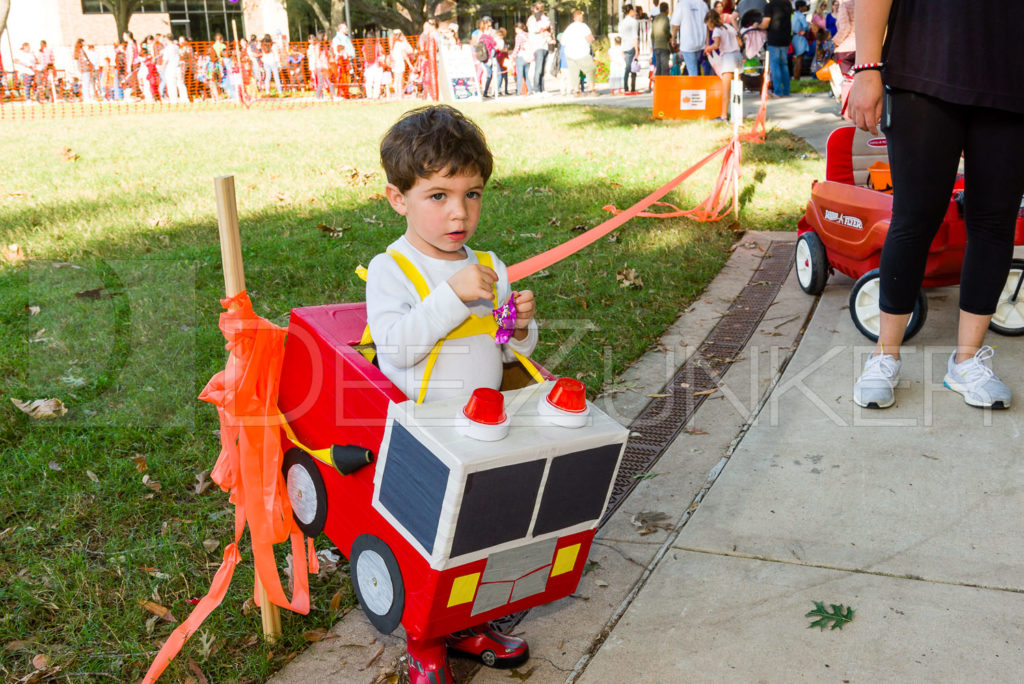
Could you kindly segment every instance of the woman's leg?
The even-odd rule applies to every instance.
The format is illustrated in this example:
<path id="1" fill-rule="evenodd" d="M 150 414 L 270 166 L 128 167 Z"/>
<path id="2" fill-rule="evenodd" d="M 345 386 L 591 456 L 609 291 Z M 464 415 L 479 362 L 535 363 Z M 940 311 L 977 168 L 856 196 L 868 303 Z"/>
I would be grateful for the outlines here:
<path id="1" fill-rule="evenodd" d="M 720 77 L 723 83 L 722 112 L 721 116 L 724 120 L 728 118 L 729 107 L 731 98 L 731 82 L 733 78 L 733 72 L 723 72 Z"/>
<path id="2" fill-rule="evenodd" d="M 1024 166 L 1020 161 L 1024 152 L 1024 117 L 1018 114 L 987 108 L 973 108 L 970 112 L 964 147 L 965 181 L 964 206 L 967 242 L 961 275 L 960 298 L 961 313 L 958 340 L 957 363 L 970 358 L 982 345 L 989 321 L 1005 283 L 1012 257 L 1015 227 L 1024 188 Z"/>
<path id="3" fill-rule="evenodd" d="M 624 55 L 625 63 L 623 75 L 623 88 L 628 91 L 632 92 L 636 88 L 631 88 L 629 79 L 632 73 L 631 68 L 636 51 L 635 49 L 636 48 L 624 51 Z M 634 86 L 635 84 L 635 74 L 634 76 Z"/>

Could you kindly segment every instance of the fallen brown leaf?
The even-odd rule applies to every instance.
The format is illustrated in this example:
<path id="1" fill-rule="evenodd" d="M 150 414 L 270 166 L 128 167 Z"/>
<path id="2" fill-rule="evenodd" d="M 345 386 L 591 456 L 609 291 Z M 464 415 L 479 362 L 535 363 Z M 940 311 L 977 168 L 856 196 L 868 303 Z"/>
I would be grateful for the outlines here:
<path id="1" fill-rule="evenodd" d="M 27 402 L 12 397 L 11 402 L 20 410 L 35 419 L 47 419 L 62 416 L 66 414 L 67 410 L 63 402 L 59 398 L 39 399 Z"/>
<path id="2" fill-rule="evenodd" d="M 329 609 L 332 613 L 336 612 L 340 609 L 342 598 L 342 593 L 339 589 L 332 597 L 329 605 Z"/>
<path id="3" fill-rule="evenodd" d="M 32 659 L 32 664 L 35 669 L 40 670 L 46 669 L 49 665 L 49 659 L 47 655 L 43 654 L 36 654 Z"/>
<path id="4" fill-rule="evenodd" d="M 303 636 L 306 641 L 312 643 L 335 638 L 339 638 L 337 634 L 328 631 L 324 628 L 315 628 L 317 629 L 307 631 L 303 633 Z"/>
<path id="5" fill-rule="evenodd" d="M 149 600 L 141 600 L 140 605 L 142 608 L 156 617 L 166 622 L 172 623 L 176 623 L 177 619 L 173 615 L 169 609 L 161 605 Z"/>
<path id="6" fill-rule="evenodd" d="M 632 268 L 625 267 L 616 272 L 616 278 L 621 287 L 634 288 L 639 289 L 643 287 L 642 277 Z"/>
<path id="7" fill-rule="evenodd" d="M 209 684 L 209 681 L 196 661 L 190 657 L 187 662 L 188 669 L 194 676 L 197 684 Z"/>
<path id="8" fill-rule="evenodd" d="M 86 473 L 90 480 L 97 483 L 99 482 L 99 478 L 98 477 L 93 471 L 87 469 Z"/>
<path id="9" fill-rule="evenodd" d="M 218 548 L 220 544 L 219 540 L 213 539 L 207 539 L 202 542 L 203 547 L 208 553 L 212 553 Z"/>
<path id="10" fill-rule="evenodd" d="M 148 474 L 144 474 L 142 480 L 142 484 L 143 484 L 150 489 L 155 492 L 161 492 L 162 486 L 159 482 L 152 479 Z"/>
<path id="11" fill-rule="evenodd" d="M 132 457 L 132 461 L 136 464 L 136 468 L 138 472 L 145 472 L 148 468 L 146 456 L 140 453 L 135 453 Z"/>
<path id="12" fill-rule="evenodd" d="M 196 482 L 194 487 L 194 491 L 197 495 L 205 492 L 211 485 L 212 481 L 208 479 L 208 475 L 207 471 L 202 471 L 195 476 Z"/>

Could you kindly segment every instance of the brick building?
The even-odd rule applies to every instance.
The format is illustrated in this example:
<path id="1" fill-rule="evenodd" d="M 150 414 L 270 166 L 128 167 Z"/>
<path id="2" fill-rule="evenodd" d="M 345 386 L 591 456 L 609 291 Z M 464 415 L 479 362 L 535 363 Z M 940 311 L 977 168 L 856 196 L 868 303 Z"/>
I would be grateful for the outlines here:
<path id="1" fill-rule="evenodd" d="M 183 35 L 193 40 L 211 40 L 218 31 L 231 40 L 235 31 L 240 36 L 288 33 L 287 15 L 282 0 L 155 0 L 147 3 L 130 18 L 129 29 L 137 39 L 156 33 Z M 18 50 L 23 42 L 29 42 L 33 50 L 38 49 L 40 40 L 45 40 L 54 51 L 58 69 L 64 68 L 78 37 L 100 48 L 113 45 L 118 39 L 114 15 L 97 0 L 12 0 L 6 30 L 0 38 L 0 50 L 5 70 L 12 70 L 11 50 Z"/>

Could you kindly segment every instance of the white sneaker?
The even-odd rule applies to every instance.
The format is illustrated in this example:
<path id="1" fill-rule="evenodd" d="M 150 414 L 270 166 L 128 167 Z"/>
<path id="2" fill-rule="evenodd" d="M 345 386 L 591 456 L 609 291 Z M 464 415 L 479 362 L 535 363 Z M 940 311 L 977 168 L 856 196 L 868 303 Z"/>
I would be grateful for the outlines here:
<path id="1" fill-rule="evenodd" d="M 993 348 L 985 344 L 972 357 L 960 363 L 955 363 L 956 351 L 952 353 L 947 364 L 947 373 L 944 379 L 944 386 L 961 394 L 968 405 L 984 408 L 1006 409 L 1010 407 L 1012 395 L 1011 391 L 1002 381 L 997 378 L 987 362 L 994 354 Z"/>
<path id="2" fill-rule="evenodd" d="M 890 354 L 879 354 L 868 357 L 861 376 L 856 382 L 854 388 L 854 402 L 858 405 L 865 408 L 886 408 L 895 404 L 894 389 L 899 383 L 899 376 L 902 362 Z"/>

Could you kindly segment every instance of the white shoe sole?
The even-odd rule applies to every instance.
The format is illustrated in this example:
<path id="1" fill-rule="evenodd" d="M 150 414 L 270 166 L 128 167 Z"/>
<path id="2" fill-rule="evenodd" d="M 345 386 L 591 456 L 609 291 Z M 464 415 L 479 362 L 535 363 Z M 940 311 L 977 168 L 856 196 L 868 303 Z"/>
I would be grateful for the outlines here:
<path id="1" fill-rule="evenodd" d="M 1001 400 L 987 403 L 971 398 L 968 392 L 968 387 L 957 382 L 948 372 L 944 379 L 944 386 L 962 395 L 964 402 L 971 406 L 981 408 L 1004 409 L 1010 408 L 1010 401 L 1005 402 Z"/>
<path id="2" fill-rule="evenodd" d="M 864 402 L 858 399 L 855 394 L 854 399 L 855 404 L 864 408 L 873 409 L 882 409 L 890 407 L 895 404 L 895 396 L 893 396 L 891 400 L 886 403 L 881 403 L 874 401 Z"/>

